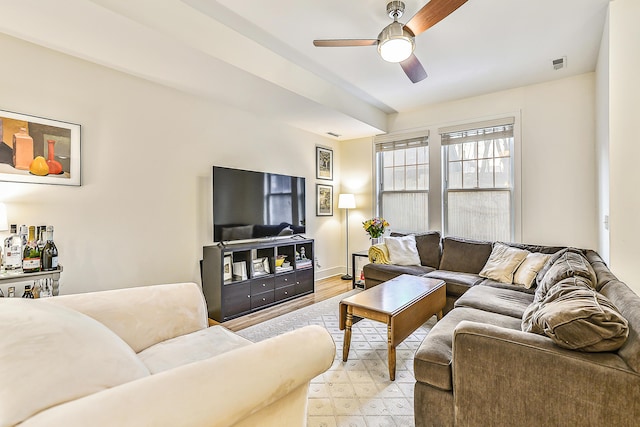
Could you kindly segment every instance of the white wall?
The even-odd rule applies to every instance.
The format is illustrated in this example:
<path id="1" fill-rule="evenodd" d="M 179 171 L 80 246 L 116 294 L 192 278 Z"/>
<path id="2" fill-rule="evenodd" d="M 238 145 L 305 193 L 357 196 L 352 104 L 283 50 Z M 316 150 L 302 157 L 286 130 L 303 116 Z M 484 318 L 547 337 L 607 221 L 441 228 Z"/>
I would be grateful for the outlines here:
<path id="1" fill-rule="evenodd" d="M 610 3 L 609 35 L 610 39 L 609 73 L 610 105 L 609 110 L 610 126 L 610 264 L 612 271 L 638 293 L 640 293 L 640 265 L 638 261 L 638 242 L 640 242 L 640 229 L 638 222 L 640 211 L 640 198 L 638 188 L 640 181 L 640 168 L 638 164 L 640 157 L 640 145 L 637 137 L 639 116 L 638 101 L 640 97 L 640 81 L 637 74 L 640 69 L 640 28 L 637 21 L 640 16 L 640 3 L 636 0 L 617 0 Z"/>
<path id="2" fill-rule="evenodd" d="M 440 197 L 440 139 L 437 131 L 439 127 L 459 123 L 472 122 L 498 116 L 516 115 L 519 119 L 521 164 L 521 240 L 528 243 L 568 245 L 598 249 L 596 171 L 594 123 L 595 74 L 589 73 L 577 76 L 432 106 L 409 113 L 400 113 L 390 118 L 390 132 L 400 132 L 419 128 L 430 130 L 430 177 L 432 184 L 429 213 L 431 229 L 441 229 L 441 216 L 438 201 Z M 370 177 L 372 166 L 359 159 L 371 158 L 372 145 L 356 141 L 357 150 L 343 150 L 343 162 L 349 164 L 351 174 Z M 362 209 L 373 210 L 370 205 Z"/>
<path id="3" fill-rule="evenodd" d="M 315 217 L 315 145 L 334 148 L 335 161 L 340 162 L 340 152 L 336 142 L 203 99 L 188 95 L 109 69 L 5 36 L 0 36 L 0 49 L 5 59 L 0 70 L 0 109 L 82 124 L 82 187 L 70 187 L 0 182 L 0 201 L 7 203 L 9 222 L 32 224 L 53 224 L 63 270 L 60 293 L 75 293 L 122 287 L 181 281 L 199 281 L 199 262 L 203 245 L 211 243 L 210 170 L 213 164 L 303 176 L 307 177 L 307 212 L 308 236 L 316 239 L 316 254 L 320 263 L 327 271 L 320 270 L 318 276 L 329 274 L 343 263 L 339 250 L 341 242 L 328 236 L 340 236 L 341 224 L 336 217 Z M 339 183 L 340 171 L 337 167 L 333 174 Z"/>

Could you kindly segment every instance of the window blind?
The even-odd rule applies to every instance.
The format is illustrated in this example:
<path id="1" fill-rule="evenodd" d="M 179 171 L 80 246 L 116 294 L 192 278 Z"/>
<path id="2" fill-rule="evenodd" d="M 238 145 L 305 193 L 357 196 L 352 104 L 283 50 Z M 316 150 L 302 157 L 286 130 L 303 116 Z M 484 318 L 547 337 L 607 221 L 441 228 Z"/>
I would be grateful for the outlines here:
<path id="1" fill-rule="evenodd" d="M 447 127 L 438 129 L 441 136 L 441 144 L 444 145 L 500 139 L 509 138 L 513 137 L 513 126 L 515 119 L 514 117 L 509 117 L 505 118 L 468 124 Z"/>

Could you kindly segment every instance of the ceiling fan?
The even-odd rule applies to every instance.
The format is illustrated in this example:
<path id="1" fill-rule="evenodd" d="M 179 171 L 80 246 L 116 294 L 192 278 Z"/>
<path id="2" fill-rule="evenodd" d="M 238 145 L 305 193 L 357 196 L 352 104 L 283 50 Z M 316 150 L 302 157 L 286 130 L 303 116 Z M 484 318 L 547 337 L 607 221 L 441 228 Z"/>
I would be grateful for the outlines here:
<path id="1" fill-rule="evenodd" d="M 387 4 L 387 14 L 394 20 L 380 32 L 377 39 L 340 39 L 314 40 L 313 44 L 317 47 L 336 47 L 369 46 L 377 45 L 380 56 L 386 61 L 399 63 L 406 74 L 413 83 L 419 82 L 427 77 L 426 71 L 413 52 L 415 45 L 415 37 L 436 24 L 445 18 L 465 3 L 468 0 L 431 0 L 420 9 L 405 25 L 397 21 L 404 14 L 405 4 L 401 1 L 392 1 Z"/>

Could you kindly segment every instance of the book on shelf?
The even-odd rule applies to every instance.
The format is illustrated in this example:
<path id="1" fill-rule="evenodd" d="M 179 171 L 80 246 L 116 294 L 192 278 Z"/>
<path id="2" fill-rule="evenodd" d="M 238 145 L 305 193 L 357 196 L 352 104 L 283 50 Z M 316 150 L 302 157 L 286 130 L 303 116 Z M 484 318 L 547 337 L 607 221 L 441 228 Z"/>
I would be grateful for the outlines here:
<path id="1" fill-rule="evenodd" d="M 291 271 L 293 270 L 293 266 L 290 266 L 290 265 L 286 267 L 280 266 L 282 267 L 276 267 L 276 273 L 286 272 Z"/>
<path id="2" fill-rule="evenodd" d="M 296 263 L 296 268 L 299 269 L 311 268 L 312 266 L 312 260 L 308 259 L 304 259 L 302 260 L 297 260 Z"/>

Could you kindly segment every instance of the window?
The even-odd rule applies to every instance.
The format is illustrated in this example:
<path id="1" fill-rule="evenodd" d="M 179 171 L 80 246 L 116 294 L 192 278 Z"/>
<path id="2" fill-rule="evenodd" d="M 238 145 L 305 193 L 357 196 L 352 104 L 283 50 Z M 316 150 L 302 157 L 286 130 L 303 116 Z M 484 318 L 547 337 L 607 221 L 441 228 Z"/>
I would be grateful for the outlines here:
<path id="1" fill-rule="evenodd" d="M 391 228 L 396 231 L 415 231 L 428 230 L 428 209 L 429 165 L 428 136 L 423 131 L 420 135 L 386 136 L 377 138 L 375 143 L 376 161 L 376 175 L 378 206 L 378 214 L 383 217 L 391 224 Z"/>
<path id="2" fill-rule="evenodd" d="M 445 235 L 451 235 L 482 240 L 514 241 L 514 194 L 513 117 L 502 120 L 440 129 L 443 155 L 443 215 Z"/>

